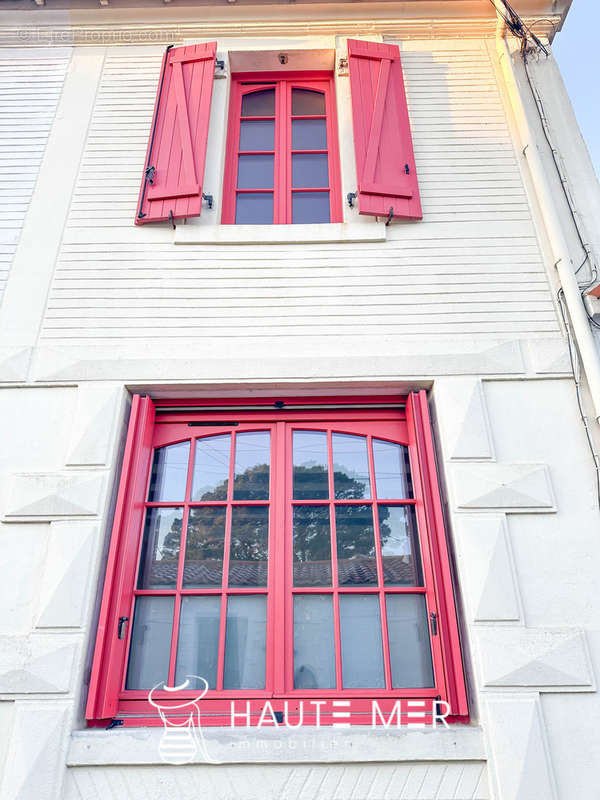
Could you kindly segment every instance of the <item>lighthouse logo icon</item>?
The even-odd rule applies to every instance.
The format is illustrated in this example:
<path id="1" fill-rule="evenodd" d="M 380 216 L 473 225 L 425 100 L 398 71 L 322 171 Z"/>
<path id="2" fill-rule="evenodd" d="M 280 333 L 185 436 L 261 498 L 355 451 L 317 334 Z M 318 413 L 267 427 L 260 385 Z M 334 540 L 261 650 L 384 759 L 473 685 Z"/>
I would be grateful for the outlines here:
<path id="1" fill-rule="evenodd" d="M 175 765 L 183 765 L 199 760 L 209 763 L 219 763 L 210 756 L 203 734 L 199 704 L 209 689 L 207 681 L 200 676 L 188 675 L 184 683 L 173 687 L 160 683 L 153 687 L 148 694 L 148 702 L 158 710 L 163 724 L 163 732 L 159 745 L 159 753 L 163 762 Z M 176 700 L 176 694 L 190 688 L 190 679 L 196 679 L 204 687 L 195 698 L 186 698 L 177 703 L 165 699 L 157 700 L 154 694 L 158 691 L 170 693 Z"/>

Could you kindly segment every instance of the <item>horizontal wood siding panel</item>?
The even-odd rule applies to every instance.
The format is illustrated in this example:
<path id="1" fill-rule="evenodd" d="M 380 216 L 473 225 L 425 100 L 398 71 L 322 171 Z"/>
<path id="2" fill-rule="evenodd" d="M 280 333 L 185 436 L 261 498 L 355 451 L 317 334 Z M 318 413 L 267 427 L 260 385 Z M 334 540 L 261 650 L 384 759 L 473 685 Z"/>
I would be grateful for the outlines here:
<path id="1" fill-rule="evenodd" d="M 356 335 L 441 336 L 534 335 L 557 331 L 557 321 L 505 115 L 486 48 L 481 41 L 402 45 L 402 56 L 424 215 L 424 221 L 390 226 L 386 242 L 369 243 L 284 245 L 173 245 L 166 227 L 135 229 L 133 225 L 162 52 L 115 51 L 108 54 L 44 324 L 43 338 L 56 342 L 164 338 L 182 339 Z"/>
<path id="2" fill-rule="evenodd" d="M 15 57 L 0 57 L 0 305 L 25 217 L 28 209 L 63 85 L 68 63 L 68 56 L 53 57 L 15 53 Z"/>

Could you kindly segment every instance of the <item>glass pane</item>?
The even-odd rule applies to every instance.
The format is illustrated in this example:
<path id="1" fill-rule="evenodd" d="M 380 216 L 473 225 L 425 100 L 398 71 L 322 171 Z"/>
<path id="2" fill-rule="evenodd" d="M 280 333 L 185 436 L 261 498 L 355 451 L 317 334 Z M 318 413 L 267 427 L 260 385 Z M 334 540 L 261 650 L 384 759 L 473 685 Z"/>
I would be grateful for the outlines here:
<path id="1" fill-rule="evenodd" d="M 312 90 L 302 89 L 292 89 L 292 115 L 325 115 L 325 97 L 324 93 Z"/>
<path id="2" fill-rule="evenodd" d="M 182 598 L 176 665 L 175 685 L 179 685 L 184 682 L 188 676 L 194 675 L 204 678 L 208 683 L 210 689 L 216 689 L 218 656 L 218 645 L 221 598 L 217 596 L 188 596 Z M 190 679 L 190 688 L 204 688 L 201 681 Z"/>
<path id="3" fill-rule="evenodd" d="M 183 586 L 187 588 L 194 588 L 216 586 L 222 586 L 222 576 L 226 514 L 225 507 L 190 508 L 187 530 L 186 549 L 183 578 Z"/>
<path id="4" fill-rule="evenodd" d="M 183 517 L 183 508 L 152 508 L 147 510 L 141 551 L 138 584 L 138 589 L 169 588 L 176 588 L 178 564 Z"/>
<path id="5" fill-rule="evenodd" d="M 399 506 L 380 505 L 378 509 L 380 537 L 382 552 L 384 583 L 388 585 L 423 585 L 420 554 L 414 508 Z"/>
<path id="6" fill-rule="evenodd" d="M 238 158 L 238 180 L 237 187 L 240 189 L 250 189 L 273 188 L 273 175 L 274 155 L 240 155 Z"/>
<path id="7" fill-rule="evenodd" d="M 297 188 L 311 188 L 328 187 L 329 183 L 328 166 L 328 154 L 292 154 L 292 187 Z M 268 158 L 265 156 L 245 156 L 242 158 Z M 248 188 L 261 188 L 260 185 L 254 184 Z M 270 188 L 271 184 L 266 188 Z"/>
<path id="8" fill-rule="evenodd" d="M 237 195 L 236 204 L 236 216 L 235 220 L 236 224 L 273 224 L 273 193 L 243 193 Z"/>
<path id="9" fill-rule="evenodd" d="M 332 440 L 335 499 L 367 499 L 371 498 L 368 460 L 367 443 L 367 437 L 336 433 L 332 433 Z"/>
<path id="10" fill-rule="evenodd" d="M 339 596 L 343 688 L 385 688 L 379 596 L 375 595 L 343 594 Z"/>
<path id="11" fill-rule="evenodd" d="M 426 604 L 423 595 L 393 594 L 386 596 L 386 603 L 388 623 L 388 630 L 393 688 L 410 688 L 433 687 L 434 683 Z"/>
<path id="12" fill-rule="evenodd" d="M 239 433 L 236 437 L 235 448 L 235 471 L 233 497 L 237 500 L 260 500 L 269 498 L 270 431 L 256 431 L 252 432 Z"/>
<path id="13" fill-rule="evenodd" d="M 181 501 L 185 500 L 185 494 L 190 443 L 188 441 L 155 449 L 151 474 L 148 498 L 149 502 L 162 502 Z"/>
<path id="14" fill-rule="evenodd" d="M 329 192 L 293 192 L 292 197 L 292 221 L 297 224 L 328 223 L 330 220 L 330 199 Z"/>
<path id="15" fill-rule="evenodd" d="M 229 570 L 229 586 L 266 586 L 268 569 L 268 519 L 269 509 L 265 506 L 233 506 L 232 511 L 230 559 Z"/>
<path id="16" fill-rule="evenodd" d="M 327 506 L 295 506 L 293 513 L 293 545 L 294 563 L 293 570 L 295 586 L 331 586 L 331 551 L 329 509 Z"/>
<path id="17" fill-rule="evenodd" d="M 231 434 L 224 434 L 197 439 L 194 463 L 194 470 L 191 496 L 193 501 L 227 500 L 229 464 L 231 445 Z"/>
<path id="18" fill-rule="evenodd" d="M 335 507 L 338 566 L 338 580 L 340 585 L 377 585 L 377 567 L 376 563 L 373 518 L 371 505 L 350 505 Z"/>
<path id="19" fill-rule="evenodd" d="M 126 689 L 148 690 L 160 683 L 168 684 L 168 676 L 174 606 L 174 597 L 156 597 L 148 596 L 136 598 L 134 617 L 131 637 L 130 654 L 126 682 Z"/>
<path id="20" fill-rule="evenodd" d="M 334 636 L 332 595 L 294 595 L 294 689 L 327 689 L 336 687 Z"/>
<path id="21" fill-rule="evenodd" d="M 406 446 L 377 439 L 373 439 L 373 450 L 377 493 L 378 499 L 404 499 L 412 497 L 412 486 L 408 450 Z"/>
<path id="22" fill-rule="evenodd" d="M 329 499 L 328 482 L 327 433 L 318 431 L 293 431 L 293 499 Z"/>
<path id="23" fill-rule="evenodd" d="M 274 150 L 274 120 L 256 120 L 252 121 L 241 121 L 240 134 L 239 151 L 251 151 Z"/>
<path id="24" fill-rule="evenodd" d="M 275 88 L 251 92 L 242 96 L 242 108 L 241 117 L 252 116 L 271 116 L 275 114 Z"/>
<path id="25" fill-rule="evenodd" d="M 316 150 L 327 149 L 326 119 L 304 119 L 304 120 L 292 120 L 292 149 L 299 150 Z"/>
<path id="26" fill-rule="evenodd" d="M 267 598 L 263 595 L 238 595 L 228 597 L 227 610 L 224 679 L 223 689 L 265 689 L 266 635 L 266 616 Z"/>

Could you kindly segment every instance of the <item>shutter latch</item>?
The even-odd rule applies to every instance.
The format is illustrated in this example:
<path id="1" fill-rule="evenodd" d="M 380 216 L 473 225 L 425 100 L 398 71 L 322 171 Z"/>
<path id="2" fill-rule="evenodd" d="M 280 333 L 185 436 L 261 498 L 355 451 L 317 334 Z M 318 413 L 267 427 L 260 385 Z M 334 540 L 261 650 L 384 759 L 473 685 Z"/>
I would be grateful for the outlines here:
<path id="1" fill-rule="evenodd" d="M 213 195 L 203 193 L 202 195 L 202 199 L 206 201 L 208 208 L 211 209 L 213 208 Z"/>
<path id="2" fill-rule="evenodd" d="M 129 619 L 129 617 L 125 616 L 120 616 L 118 623 L 118 639 L 124 639 L 124 630 L 125 626 Z"/>
<path id="3" fill-rule="evenodd" d="M 357 197 L 357 193 L 355 192 L 351 192 L 347 194 L 347 199 L 348 205 L 351 209 L 353 206 L 353 202 Z"/>
<path id="4" fill-rule="evenodd" d="M 385 223 L 386 226 L 389 226 L 394 216 L 394 211 L 393 207 L 390 207 L 389 212 L 387 219 Z"/>
<path id="5" fill-rule="evenodd" d="M 154 166 L 150 166 L 146 168 L 145 173 L 145 178 L 148 183 L 153 184 L 156 170 Z"/>
<path id="6" fill-rule="evenodd" d="M 410 174 L 410 169 L 408 163 L 406 163 L 404 167 L 404 170 L 407 175 Z"/>

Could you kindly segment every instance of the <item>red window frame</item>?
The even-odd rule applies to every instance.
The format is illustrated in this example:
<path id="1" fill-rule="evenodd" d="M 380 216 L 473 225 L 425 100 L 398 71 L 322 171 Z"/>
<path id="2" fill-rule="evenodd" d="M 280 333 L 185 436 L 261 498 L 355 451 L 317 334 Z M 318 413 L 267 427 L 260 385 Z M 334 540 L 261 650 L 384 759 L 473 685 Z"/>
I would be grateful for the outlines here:
<path id="1" fill-rule="evenodd" d="M 136 590 L 136 579 L 146 508 L 162 504 L 146 502 L 154 448 L 169 443 L 190 439 L 190 453 L 197 437 L 232 432 L 232 450 L 236 432 L 270 429 L 272 433 L 268 587 L 210 591 L 222 595 L 221 609 L 231 594 L 267 594 L 266 681 L 264 690 L 210 690 L 202 701 L 203 725 L 230 725 L 232 699 L 238 712 L 250 709 L 252 725 L 257 723 L 268 699 L 274 711 L 285 711 L 291 721 L 300 705 L 315 700 L 325 701 L 319 724 L 334 723 L 331 702 L 351 699 L 350 720 L 352 724 L 372 724 L 372 700 L 376 700 L 382 712 L 389 715 L 399 701 L 402 714 L 409 710 L 407 702 L 421 701 L 429 722 L 437 699 L 447 702 L 451 721 L 468 722 L 468 709 L 454 596 L 426 395 L 423 391 L 403 397 L 321 398 L 253 401 L 250 408 L 235 400 L 213 401 L 153 401 L 147 396 L 134 395 L 117 500 L 91 677 L 86 716 L 90 725 L 104 724 L 117 716 L 127 725 L 161 725 L 145 691 L 124 690 L 132 624 L 126 625 L 127 635 L 119 639 L 120 619 L 133 620 L 134 596 L 169 592 Z M 366 426 L 372 431 L 368 435 L 404 444 L 408 447 L 414 497 L 392 502 L 415 507 L 424 579 L 423 590 L 383 585 L 381 555 L 378 550 L 378 586 L 336 588 L 335 578 L 330 589 L 314 588 L 314 593 L 368 593 L 380 596 L 384 655 L 387 647 L 385 596 L 398 592 L 422 593 L 426 599 L 428 620 L 435 613 L 435 624 L 429 628 L 435 682 L 432 688 L 391 689 L 389 652 L 384 656 L 386 689 L 293 689 L 293 602 L 291 512 L 295 502 L 291 490 L 291 436 L 294 428 L 305 430 L 333 430 L 364 435 Z M 172 687 L 178 623 L 177 607 L 182 595 L 182 557 L 176 594 L 169 678 Z M 341 672 L 339 613 L 334 611 L 337 686 Z M 219 664 L 222 676 L 226 618 L 222 612 L 220 621 Z M 370 503 L 375 510 L 377 499 L 372 452 L 370 448 L 369 469 L 373 494 Z M 188 467 L 183 537 L 189 506 L 193 456 Z M 328 501 L 314 501 L 332 507 L 339 501 L 334 500 L 332 470 Z M 335 551 L 335 525 L 332 521 L 332 556 Z M 315 719 L 305 712 L 304 724 L 315 724 Z M 177 693 L 178 702 L 196 693 Z M 328 436 L 329 458 L 331 462 L 331 440 Z M 179 551 L 185 553 L 184 538 Z"/>
<path id="2" fill-rule="evenodd" d="M 315 71 L 278 73 L 271 72 L 251 73 L 237 73 L 232 76 L 223 187 L 222 224 L 235 224 L 237 193 L 273 193 L 273 224 L 292 224 L 292 153 L 328 153 L 329 187 L 298 187 L 293 191 L 310 192 L 330 191 L 330 222 L 342 222 L 341 181 L 334 78 L 331 73 Z M 292 136 L 291 91 L 296 88 L 321 92 L 325 95 L 327 142 L 327 148 L 322 150 L 292 150 Z M 275 115 L 266 117 L 253 117 L 248 119 L 275 119 L 275 139 L 273 151 L 240 151 L 239 146 L 240 139 L 242 99 L 244 95 L 263 90 L 275 86 Z M 274 154 L 274 189 L 237 189 L 238 155 L 270 154 Z M 324 116 L 298 115 L 293 119 L 316 119 Z"/>

